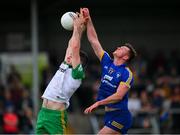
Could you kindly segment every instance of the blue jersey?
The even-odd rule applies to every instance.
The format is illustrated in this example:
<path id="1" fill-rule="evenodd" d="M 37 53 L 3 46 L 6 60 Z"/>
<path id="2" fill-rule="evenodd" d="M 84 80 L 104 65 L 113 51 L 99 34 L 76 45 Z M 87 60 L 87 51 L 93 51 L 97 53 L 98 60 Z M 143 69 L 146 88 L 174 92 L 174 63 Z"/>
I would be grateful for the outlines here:
<path id="1" fill-rule="evenodd" d="M 134 79 L 133 78 L 132 73 L 128 67 L 124 64 L 117 66 L 113 64 L 113 60 L 111 58 L 108 54 L 107 52 L 104 52 L 103 56 L 102 54 L 101 62 L 102 72 L 101 79 L 101 83 L 99 88 L 97 100 L 102 100 L 116 93 L 118 86 L 122 83 L 126 84 L 129 88 L 130 88 L 132 84 Z M 128 105 L 127 107 L 128 101 L 128 92 L 127 92 L 121 101 L 115 103 L 107 104 L 106 106 L 113 108 L 118 108 L 121 110 L 128 110 Z"/>

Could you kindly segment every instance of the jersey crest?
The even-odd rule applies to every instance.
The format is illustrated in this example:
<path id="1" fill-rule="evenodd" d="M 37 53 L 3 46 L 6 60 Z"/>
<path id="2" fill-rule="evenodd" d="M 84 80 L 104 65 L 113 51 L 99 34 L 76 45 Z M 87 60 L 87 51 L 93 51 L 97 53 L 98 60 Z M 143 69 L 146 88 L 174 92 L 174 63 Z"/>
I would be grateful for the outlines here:
<path id="1" fill-rule="evenodd" d="M 107 72 L 110 74 L 112 74 L 115 70 L 114 69 L 110 67 L 109 71 Z"/>
<path id="2" fill-rule="evenodd" d="M 119 71 L 116 75 L 116 78 L 118 78 L 122 75 L 121 74 Z"/>

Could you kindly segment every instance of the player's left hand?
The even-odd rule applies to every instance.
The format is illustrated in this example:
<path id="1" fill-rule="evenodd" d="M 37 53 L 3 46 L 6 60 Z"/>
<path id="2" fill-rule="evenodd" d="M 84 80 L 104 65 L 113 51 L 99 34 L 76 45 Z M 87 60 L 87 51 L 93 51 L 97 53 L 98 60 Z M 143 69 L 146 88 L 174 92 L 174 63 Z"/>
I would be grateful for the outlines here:
<path id="1" fill-rule="evenodd" d="M 86 22 L 88 21 L 90 17 L 89 10 L 88 8 L 82 8 L 81 7 L 80 12 L 83 16 L 85 18 Z"/>
<path id="2" fill-rule="evenodd" d="M 89 107 L 85 109 L 84 113 L 86 114 L 90 113 L 96 108 L 99 106 L 99 102 L 95 102 L 94 104 Z"/>

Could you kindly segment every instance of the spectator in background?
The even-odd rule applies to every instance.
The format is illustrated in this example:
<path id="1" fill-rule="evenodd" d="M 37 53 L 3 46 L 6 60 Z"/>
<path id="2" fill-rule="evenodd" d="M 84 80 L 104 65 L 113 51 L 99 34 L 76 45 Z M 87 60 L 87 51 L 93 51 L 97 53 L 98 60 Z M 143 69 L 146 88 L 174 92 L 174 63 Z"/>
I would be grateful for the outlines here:
<path id="1" fill-rule="evenodd" d="M 5 99 L 4 94 L 5 90 L 3 85 L 2 84 L 0 79 L 0 134 L 3 133 L 3 128 L 2 127 L 3 123 L 3 119 L 4 105 L 4 101 Z"/>
<path id="2" fill-rule="evenodd" d="M 163 101 L 164 101 L 164 97 L 162 95 L 162 89 L 158 88 L 154 90 L 152 96 L 152 105 L 153 107 L 158 109 L 162 109 Z"/>
<path id="3" fill-rule="evenodd" d="M 147 113 L 151 111 L 152 111 L 152 105 L 150 101 L 150 98 L 146 90 L 144 90 L 140 93 L 141 107 L 141 112 L 143 112 Z"/>
<path id="4" fill-rule="evenodd" d="M 34 133 L 33 124 L 33 120 L 32 122 L 33 117 L 33 113 L 32 108 L 31 108 L 27 106 L 23 108 L 23 112 L 20 116 L 20 120 L 19 127 L 21 129 L 20 133 L 25 134 L 30 134 Z"/>
<path id="5" fill-rule="evenodd" d="M 152 105 L 150 101 L 150 98 L 146 90 L 143 90 L 140 94 L 141 105 L 141 109 L 139 114 L 138 115 L 139 121 L 139 125 L 144 128 L 149 128 L 151 126 L 149 117 L 149 113 L 153 113 L 154 110 L 153 109 Z"/>
<path id="6" fill-rule="evenodd" d="M 10 106 L 6 108 L 6 111 L 3 116 L 3 133 L 8 134 L 15 134 L 19 133 L 19 127 L 18 129 L 19 119 L 16 113 L 14 113 L 14 109 L 13 106 Z"/>
<path id="7" fill-rule="evenodd" d="M 180 85 L 177 85 L 174 89 L 172 95 L 172 100 L 170 108 L 171 109 L 172 117 L 173 124 L 172 125 L 172 132 L 175 133 L 180 133 L 180 123 L 179 125 L 180 119 L 180 114 L 178 109 L 180 109 Z"/>
<path id="8" fill-rule="evenodd" d="M 13 68 L 12 69 L 11 67 L 12 71 L 11 70 L 7 77 L 7 87 L 8 85 L 7 89 L 10 91 L 11 95 L 11 99 L 15 106 L 15 111 L 17 111 L 21 110 L 22 104 L 22 95 L 24 90 L 25 90 L 23 85 L 21 81 L 21 77 L 19 73 Z"/>
<path id="9" fill-rule="evenodd" d="M 174 86 L 180 84 L 180 77 L 179 73 L 180 73 L 178 69 L 178 66 L 173 66 L 175 65 L 171 66 L 170 71 L 170 78 L 169 82 L 171 86 Z"/>
<path id="10" fill-rule="evenodd" d="M 31 108 L 32 110 L 33 108 L 33 102 L 29 92 L 27 89 L 25 89 L 22 94 L 22 109 L 26 108 L 27 107 Z"/>
<path id="11" fill-rule="evenodd" d="M 12 76 L 16 76 L 19 80 L 21 80 L 21 76 L 19 72 L 17 70 L 15 66 L 16 65 L 10 65 L 9 72 L 7 76 L 7 82 L 9 82 L 10 83 L 12 78 L 14 77 Z"/>
<path id="12" fill-rule="evenodd" d="M 11 93 L 7 88 L 4 93 L 4 98 L 3 102 L 4 104 L 4 108 L 6 108 L 13 107 L 14 109 L 15 105 L 12 100 L 12 96 Z"/>
<path id="13" fill-rule="evenodd" d="M 141 108 L 141 102 L 139 98 L 138 99 L 138 95 L 136 91 L 132 91 L 130 94 L 129 100 L 128 103 L 128 107 L 134 118 L 137 114 L 137 112 L 138 114 Z"/>

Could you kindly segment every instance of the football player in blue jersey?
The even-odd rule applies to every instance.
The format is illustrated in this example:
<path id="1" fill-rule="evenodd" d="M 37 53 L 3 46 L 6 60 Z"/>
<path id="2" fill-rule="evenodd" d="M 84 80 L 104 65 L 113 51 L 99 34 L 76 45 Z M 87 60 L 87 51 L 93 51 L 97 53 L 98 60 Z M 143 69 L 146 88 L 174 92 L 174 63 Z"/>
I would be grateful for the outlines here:
<path id="1" fill-rule="evenodd" d="M 87 23 L 87 36 L 90 43 L 96 55 L 99 59 L 101 64 L 102 70 L 101 81 L 100 86 L 98 92 L 97 102 L 85 109 L 84 113 L 86 114 L 90 113 L 99 106 L 104 105 L 105 107 L 104 127 L 100 130 L 98 134 L 127 134 L 128 129 L 131 127 L 132 122 L 132 118 L 127 106 L 128 102 L 128 92 L 130 88 L 132 85 L 134 79 L 131 70 L 125 65 L 129 62 L 136 56 L 136 52 L 132 45 L 128 43 L 118 47 L 117 48 L 113 53 L 114 58 L 112 59 L 109 55 L 102 47 L 98 39 L 98 37 L 94 27 L 90 16 L 89 11 L 87 8 L 83 8 L 83 13 L 84 17 L 88 18 Z"/>

